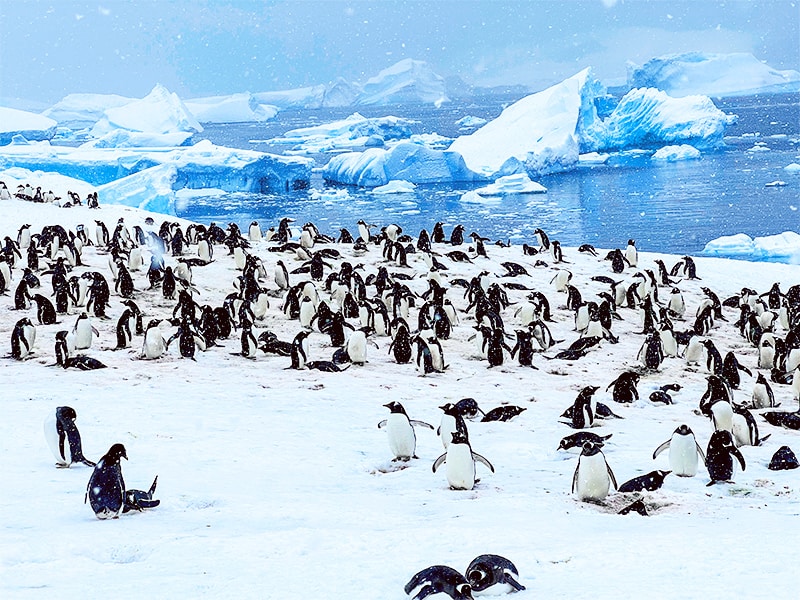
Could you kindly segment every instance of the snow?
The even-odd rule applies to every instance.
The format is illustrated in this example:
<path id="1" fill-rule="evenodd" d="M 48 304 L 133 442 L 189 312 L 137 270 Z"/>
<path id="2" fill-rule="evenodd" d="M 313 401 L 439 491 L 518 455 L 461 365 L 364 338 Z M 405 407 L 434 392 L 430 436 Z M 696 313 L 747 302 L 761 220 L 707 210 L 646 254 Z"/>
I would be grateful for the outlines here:
<path id="1" fill-rule="evenodd" d="M 651 156 L 651 160 L 673 162 L 682 160 L 697 159 L 701 157 L 700 151 L 688 144 L 665 146 L 660 148 Z"/>
<path id="2" fill-rule="evenodd" d="M 484 125 L 487 123 L 487 119 L 480 117 L 468 115 L 456 121 L 456 124 L 465 129 L 479 127 Z"/>
<path id="3" fill-rule="evenodd" d="M 91 131 L 92 136 L 100 138 L 119 129 L 133 132 L 149 134 L 147 141 L 148 145 L 175 146 L 173 134 L 180 133 L 190 137 L 192 133 L 204 131 L 202 127 L 176 94 L 170 92 L 163 86 L 158 83 L 145 98 L 120 106 L 107 108 L 102 119 L 95 124 Z M 162 135 L 167 136 L 161 145 L 152 143 Z"/>
<path id="4" fill-rule="evenodd" d="M 473 321 L 461 288 L 448 287 L 448 294 L 462 321 L 443 345 L 448 370 L 421 378 L 411 365 L 396 365 L 388 354 L 389 337 L 375 337 L 365 366 L 338 373 L 286 370 L 290 359 L 259 354 L 254 361 L 231 354 L 240 348 L 236 338 L 191 359 L 180 359 L 174 342 L 165 358 L 152 361 L 136 360 L 142 337 L 128 350 L 114 351 L 114 326 L 124 307 L 113 290 L 108 320 L 93 319 L 101 336 L 87 353 L 110 366 L 94 373 L 52 368 L 54 332 L 71 328 L 78 314 L 60 315 L 58 325 L 39 326 L 34 356 L 27 361 L 0 360 L 3 415 L 0 426 L 4 489 L 0 525 L 4 538 L 0 595 L 7 598 L 76 597 L 102 589 L 123 600 L 142 597 L 142 593 L 186 597 L 349 598 L 405 598 L 402 588 L 415 572 L 434 564 L 448 564 L 461 571 L 480 553 L 499 553 L 514 562 L 527 589 L 514 599 L 579 597 L 618 598 L 621 590 L 657 583 L 656 597 L 734 596 L 749 588 L 770 599 L 795 597 L 795 575 L 774 553 L 796 539 L 799 499 L 796 472 L 766 470 L 772 454 L 784 444 L 798 451 L 798 433 L 759 422 L 761 433 L 773 436 L 761 447 L 742 447 L 747 470 L 734 473 L 735 483 L 711 486 L 704 467 L 693 479 L 668 476 L 661 490 L 632 495 L 613 493 L 601 504 L 579 502 L 569 493 L 577 456 L 557 451 L 560 438 L 574 432 L 558 419 L 585 385 L 602 386 L 596 397 L 625 419 L 602 421 L 594 432 L 614 435 L 602 449 L 619 482 L 667 465 L 667 452 L 654 461 L 651 454 L 682 422 L 690 425 L 704 449 L 713 428 L 696 410 L 706 386 L 705 369 L 674 357 L 639 382 L 640 400 L 628 405 L 614 404 L 605 388 L 623 369 L 635 368 L 641 327 L 637 312 L 623 307 L 613 327 L 620 344 L 603 344 L 575 363 L 534 356 L 535 371 L 509 360 L 495 369 L 473 358 Z M 495 474 L 478 467 L 481 480 L 472 491 L 450 491 L 443 472 L 430 472 L 443 447 L 432 431 L 417 429 L 417 460 L 392 464 L 385 431 L 375 426 L 389 414 L 382 404 L 399 400 L 412 418 L 438 425 L 443 403 L 473 396 L 485 410 L 508 402 L 528 409 L 509 423 L 468 422 L 471 447 L 494 464 Z M 85 456 L 97 460 L 114 443 L 124 443 L 129 459 L 121 466 L 128 487 L 146 489 L 157 473 L 159 508 L 100 522 L 83 501 L 90 468 L 57 469 L 41 432 L 42 419 L 64 404 L 76 408 Z M 725 299 L 747 286 L 764 293 L 778 280 L 783 290 L 798 282 L 796 266 L 697 257 L 699 281 L 680 281 L 690 316 L 701 302 L 705 285 Z M 544 292 L 553 307 L 552 335 L 568 344 L 577 338 L 571 315 L 549 283 L 558 269 L 547 256 L 527 258 L 519 245 L 507 249 L 486 245 L 490 257 L 471 264 L 450 262 L 444 281 L 488 270 L 493 283 L 505 259 L 525 265 L 531 275 L 513 280 Z M 103 205 L 96 210 L 4 201 L 1 235 L 15 237 L 18 226 L 30 222 L 34 231 L 56 222 L 70 229 L 96 219 L 157 230 L 163 216 L 148 227 L 145 213 L 129 207 Z M 193 269 L 198 302 L 220 305 L 239 273 L 222 245 L 209 266 Z M 611 274 L 609 263 L 565 247 L 573 282 L 588 300 L 607 287 L 589 277 Z M 718 321 L 711 335 L 721 352 L 731 350 L 756 374 L 757 354 L 733 326 L 739 311 L 724 308 L 728 322 Z M 171 316 L 174 304 L 148 288 L 145 272 L 134 272 L 137 302 L 148 319 Z M 255 332 L 267 329 L 290 341 L 300 326 L 284 317 L 277 297 Z M 356 258 L 348 247 L 335 245 L 348 261 L 364 263 L 364 277 L 383 263 L 380 246 Z M 4 296 L 0 330 L 7 341 L 14 323 L 25 315 L 36 321 L 35 310 L 10 311 L 11 297 Z M 97 269 L 111 279 L 106 256 L 89 246 L 74 273 Z M 655 405 L 645 398 L 664 383 L 681 383 L 673 405 Z M 269 242 L 252 246 L 271 274 L 277 258 L 299 267 L 290 254 L 268 252 Z M 309 337 L 311 359 L 330 359 L 329 338 L 315 331 Z M 640 495 L 650 510 L 650 517 L 614 514 Z M 652 268 L 657 257 L 672 265 L 678 258 L 640 249 L 640 268 Z M 772 385 L 783 410 L 798 406 L 787 386 Z M 739 403 L 748 400 L 755 380 L 743 373 L 742 387 L 733 394 Z M 421 275 L 425 264 L 412 254 L 409 269 L 388 268 Z M 517 327 L 513 304 L 502 312 L 509 331 Z M 418 294 L 428 289 L 424 277 L 406 282 Z M 521 302 L 529 292 L 508 290 L 511 301 Z M 49 296 L 49 278 L 43 274 L 41 293 Z M 613 278 L 633 281 L 634 268 Z M 448 245 L 434 245 L 439 254 L 452 250 Z M 538 257 L 550 266 L 533 268 Z M 271 276 L 261 284 L 275 290 Z M 292 275 L 293 284 L 308 276 Z"/>
<path id="5" fill-rule="evenodd" d="M 770 260 L 778 260 L 795 264 L 800 263 L 800 234 L 792 231 L 786 231 L 780 234 L 753 238 L 743 233 L 717 238 L 708 242 L 702 251 L 702 255 L 736 257 L 759 261 Z"/>
<path id="6" fill-rule="evenodd" d="M 800 72 L 793 70 L 780 71 L 770 67 L 748 53 L 733 53 L 725 54 L 693 52 L 678 54 L 673 54 L 652 58 L 640 67 L 629 66 L 628 83 L 631 88 L 652 87 L 662 90 L 674 97 L 681 97 L 699 94 L 716 97 L 736 96 L 796 91 L 800 90 Z"/>
<path id="7" fill-rule="evenodd" d="M 15 136 L 22 136 L 27 140 L 34 141 L 49 140 L 55 135 L 57 123 L 53 119 L 25 111 L 0 106 L 0 146 L 10 144 Z"/>
<path id="8" fill-rule="evenodd" d="M 266 121 L 275 117 L 279 108 L 261 103 L 250 93 L 240 93 L 226 96 L 217 96 L 191 99 L 184 102 L 186 107 L 200 123 L 223 123 L 256 122 Z"/>
<path id="9" fill-rule="evenodd" d="M 45 142 L 4 147 L 0 152 L 0 169 L 20 167 L 35 171 L 55 172 L 78 179 L 89 179 L 88 184 L 102 185 L 160 164 L 174 165 L 177 172 L 172 189 L 217 187 L 229 191 L 265 192 L 270 190 L 279 191 L 308 187 L 311 175 L 312 159 L 297 157 L 287 157 L 264 153 L 216 146 L 205 140 L 192 146 L 181 148 L 95 148 L 90 144 L 77 148 L 51 145 Z"/>
<path id="10" fill-rule="evenodd" d="M 412 59 L 404 59 L 381 71 L 365 83 L 361 92 L 355 101 L 357 105 L 384 105 L 394 103 L 431 103 L 438 106 L 450 100 L 446 96 L 444 79 L 435 73 L 426 62 Z"/>
<path id="11" fill-rule="evenodd" d="M 540 184 L 531 180 L 525 173 L 522 174 L 505 176 L 498 179 L 493 183 L 487 186 L 476 189 L 475 192 L 484 196 L 512 194 L 544 193 L 548 189 Z"/>
<path id="12" fill-rule="evenodd" d="M 784 167 L 784 170 L 789 173 L 795 174 L 800 173 L 800 164 L 796 163 L 790 163 L 790 164 Z"/>

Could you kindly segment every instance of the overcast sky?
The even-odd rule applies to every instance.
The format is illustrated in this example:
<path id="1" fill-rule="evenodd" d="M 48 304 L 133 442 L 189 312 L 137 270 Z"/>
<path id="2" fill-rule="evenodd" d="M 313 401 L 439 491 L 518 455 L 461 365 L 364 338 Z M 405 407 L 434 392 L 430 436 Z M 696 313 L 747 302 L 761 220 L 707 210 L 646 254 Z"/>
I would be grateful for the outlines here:
<path id="1" fill-rule="evenodd" d="M 624 84 L 628 60 L 640 64 L 652 57 L 674 52 L 748 52 L 775 68 L 800 70 L 800 2 L 788 0 L 425 0 L 327 0 L 98 0 L 91 2 L 68 0 L 0 0 L 0 96 L 52 104 L 68 93 L 87 92 L 143 97 L 158 82 L 185 98 L 249 91 L 271 91 L 329 82 L 339 76 L 360 83 L 403 58 L 425 59 L 440 76 L 456 75 L 477 85 L 522 84 L 537 90 L 570 76 L 589 65 L 606 85 Z"/>

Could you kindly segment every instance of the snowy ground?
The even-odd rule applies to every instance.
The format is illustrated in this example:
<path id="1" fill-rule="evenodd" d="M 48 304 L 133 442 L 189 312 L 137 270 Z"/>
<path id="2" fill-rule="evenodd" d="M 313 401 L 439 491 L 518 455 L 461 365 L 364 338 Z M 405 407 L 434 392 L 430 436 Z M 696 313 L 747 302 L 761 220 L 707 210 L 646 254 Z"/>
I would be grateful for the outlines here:
<path id="1" fill-rule="evenodd" d="M 72 328 L 77 315 L 59 316 L 60 324 L 38 327 L 35 355 L 27 361 L 0 360 L 2 481 L 0 597 L 9 598 L 342 598 L 355 599 L 404 598 L 403 586 L 417 570 L 444 563 L 462 571 L 478 553 L 500 553 L 516 563 L 526 589 L 515 598 L 736 597 L 794 598 L 797 593 L 790 549 L 800 533 L 798 471 L 768 471 L 770 457 L 783 443 L 800 452 L 799 432 L 775 428 L 758 419 L 762 435 L 773 434 L 763 447 L 742 447 L 748 468 L 734 475 L 735 483 L 711 486 L 704 468 L 693 479 L 668 476 L 662 490 L 644 494 L 650 517 L 615 514 L 634 498 L 612 493 L 603 505 L 577 502 L 569 492 L 577 456 L 557 451 L 560 438 L 574 432 L 558 418 L 585 385 L 602 386 L 596 397 L 625 419 L 600 421 L 595 433 L 614 434 L 603 450 L 620 483 L 657 468 L 668 469 L 667 452 L 654 461 L 651 453 L 682 423 L 688 423 L 705 449 L 713 425 L 697 411 L 707 372 L 678 358 L 667 359 L 660 372 L 644 375 L 639 385 L 641 400 L 629 406 L 614 403 L 604 389 L 623 370 L 634 367 L 642 339 L 637 312 L 622 308 L 614 329 L 622 342 L 604 345 L 577 362 L 533 358 L 539 370 L 521 367 L 511 360 L 493 369 L 473 357 L 473 317 L 462 314 L 451 339 L 442 341 L 449 370 L 421 378 L 412 364 L 397 365 L 388 353 L 389 337 L 377 338 L 366 365 L 338 373 L 286 370 L 290 359 L 260 354 L 254 362 L 232 354 L 240 349 L 236 338 L 197 356 L 196 362 L 180 358 L 176 343 L 163 360 L 137 360 L 141 337 L 130 351 L 115 351 L 114 326 L 124 307 L 113 293 L 108 320 L 93 320 L 100 334 L 89 353 L 110 368 L 86 373 L 53 367 L 55 331 Z M 480 482 L 473 491 L 450 491 L 443 471 L 430 472 L 443 447 L 432 430 L 418 429 L 417 459 L 398 469 L 377 423 L 389 414 L 382 404 L 400 400 L 412 418 L 439 425 L 441 404 L 473 396 L 485 410 L 510 402 L 528 409 L 507 423 L 468 423 L 472 447 L 495 464 L 494 476 L 478 464 Z M 115 441 L 125 444 L 130 460 L 121 465 L 128 487 L 146 488 L 157 473 L 159 508 L 99 522 L 83 499 L 91 468 L 56 469 L 42 433 L 43 418 L 63 404 L 76 408 L 86 456 L 96 461 Z M 800 281 L 798 266 L 697 258 L 699 280 L 680 283 L 692 316 L 707 285 L 723 299 L 748 286 L 765 293 L 776 280 L 784 291 Z M 500 261 L 513 260 L 527 266 L 532 275 L 511 280 L 545 292 L 554 310 L 553 336 L 567 345 L 577 338 L 564 298 L 550 286 L 556 267 L 538 267 L 517 248 L 488 247 L 489 258 L 450 266 L 449 277 L 469 277 L 482 269 L 501 274 Z M 129 227 L 144 223 L 145 213 L 118 207 L 62 209 L 9 200 L 0 206 L 0 236 L 15 236 L 20 224 L 73 226 L 102 218 L 111 229 L 121 215 Z M 238 274 L 224 248 L 217 246 L 214 264 L 193 270 L 199 302 L 219 305 Z M 564 257 L 585 300 L 607 287 L 589 277 L 612 274 L 610 264 L 567 247 Z M 755 373 L 756 353 L 732 325 L 737 311 L 725 308 L 728 323 L 718 322 L 711 336 L 723 355 L 730 349 Z M 144 270 L 135 274 L 136 300 L 148 319 L 170 315 L 174 304 L 148 288 Z M 13 324 L 24 315 L 36 321 L 36 310 L 12 311 L 18 269 L 9 294 L 0 298 L 0 335 L 7 352 Z M 284 316 L 276 298 L 255 335 L 267 328 L 289 342 L 301 327 Z M 647 398 L 654 388 L 674 381 L 684 386 L 671 406 L 652 404 Z M 375 272 L 382 259 L 378 246 L 359 258 L 340 245 L 344 259 L 365 264 L 364 275 Z M 311 359 L 331 360 L 329 337 L 315 331 L 309 338 Z M 107 257 L 85 249 L 85 269 L 108 273 Z M 772 385 L 781 407 L 796 408 L 789 386 Z M 254 247 L 271 275 L 276 256 L 265 242 Z M 745 374 L 736 401 L 748 401 L 755 381 Z M 452 287 L 447 295 L 460 310 L 466 307 L 462 288 Z M 509 332 L 516 327 L 512 305 L 503 315 Z M 639 268 L 653 268 L 654 254 L 641 254 Z M 420 276 L 409 285 L 420 294 L 428 285 Z M 412 257 L 412 270 L 422 273 L 425 264 Z M 49 277 L 43 275 L 41 293 L 50 293 Z M 528 293 L 508 290 L 514 302 Z M 676 323 L 676 329 L 690 328 L 690 320 Z M 301 264 L 283 255 L 291 269 Z M 663 256 L 669 268 L 678 258 Z"/>

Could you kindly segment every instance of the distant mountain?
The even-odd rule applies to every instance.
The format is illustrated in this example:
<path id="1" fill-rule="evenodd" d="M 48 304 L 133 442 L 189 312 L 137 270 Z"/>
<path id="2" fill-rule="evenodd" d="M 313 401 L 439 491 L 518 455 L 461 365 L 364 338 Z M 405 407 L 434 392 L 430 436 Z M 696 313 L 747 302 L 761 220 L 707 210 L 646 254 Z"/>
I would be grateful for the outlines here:
<path id="1" fill-rule="evenodd" d="M 438 105 L 449 100 L 446 94 L 444 79 L 433 71 L 426 62 L 409 59 L 404 59 L 392 66 L 383 70 L 364 84 L 362 91 L 356 99 L 356 105 L 382 105 L 400 103 L 432 103 Z"/>

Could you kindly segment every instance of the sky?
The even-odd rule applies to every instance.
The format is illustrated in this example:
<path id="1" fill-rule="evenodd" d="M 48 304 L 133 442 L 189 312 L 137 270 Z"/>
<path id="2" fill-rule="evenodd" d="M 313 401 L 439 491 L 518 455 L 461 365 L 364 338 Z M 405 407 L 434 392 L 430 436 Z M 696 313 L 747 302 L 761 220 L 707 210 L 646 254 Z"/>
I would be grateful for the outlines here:
<path id="1" fill-rule="evenodd" d="M 20 99 L 48 106 L 70 93 L 110 93 L 143 98 L 157 82 L 184 98 L 279 90 L 328 83 L 339 77 L 361 83 L 405 57 L 427 61 L 440 76 L 458 76 L 470 84 L 486 86 L 520 84 L 536 91 L 563 80 L 589 65 L 606 85 L 624 84 L 629 63 L 640 64 L 663 54 L 691 51 L 724 53 L 749 52 L 775 69 L 800 69 L 800 2 L 788 0 L 525 0 L 354 1 L 176 0 L 3 0 L 0 4 L 0 100 Z"/>

